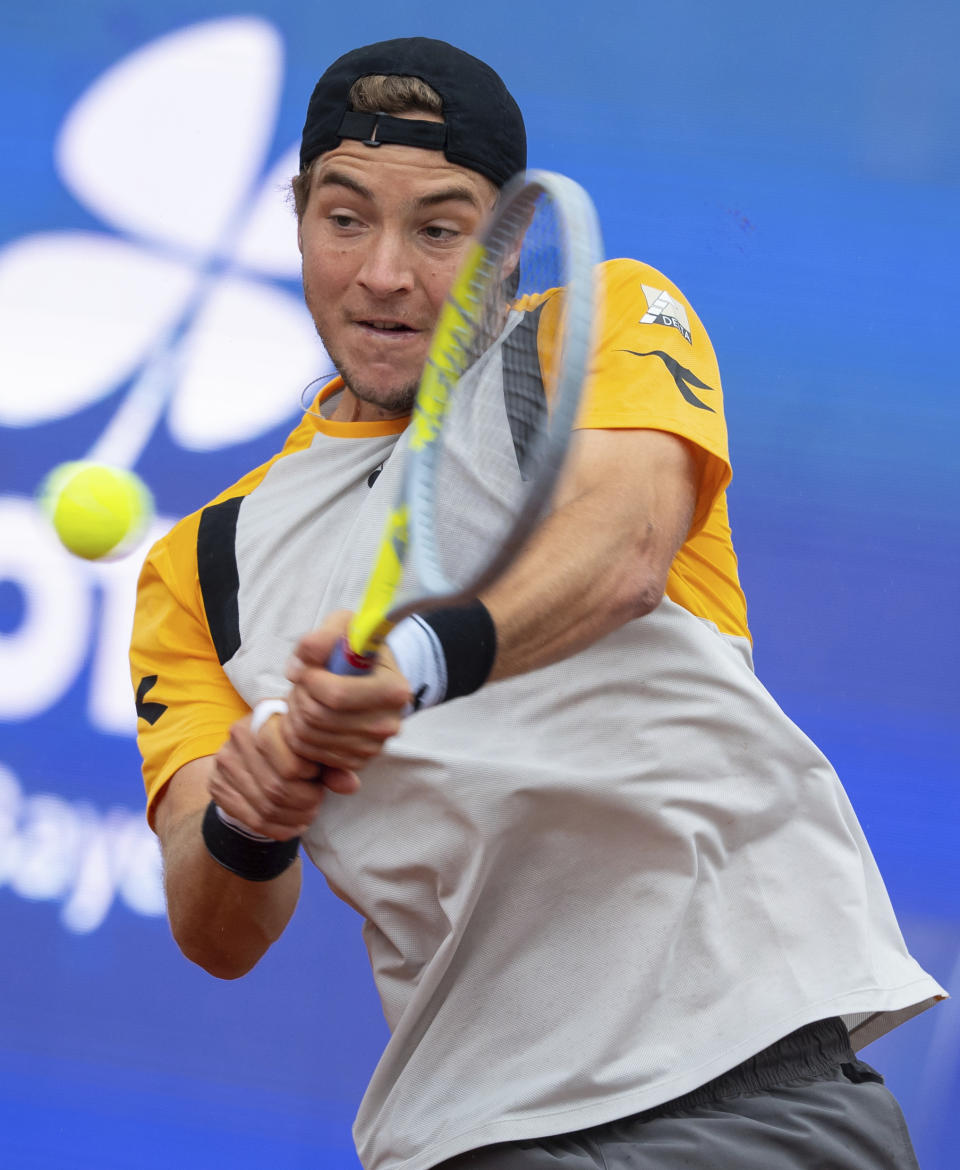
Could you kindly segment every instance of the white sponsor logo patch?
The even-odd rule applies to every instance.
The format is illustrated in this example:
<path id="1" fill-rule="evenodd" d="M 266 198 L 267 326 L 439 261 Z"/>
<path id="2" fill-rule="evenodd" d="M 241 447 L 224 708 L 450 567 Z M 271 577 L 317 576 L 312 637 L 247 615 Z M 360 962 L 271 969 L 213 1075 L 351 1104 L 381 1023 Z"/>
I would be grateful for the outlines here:
<path id="1" fill-rule="evenodd" d="M 670 326 L 678 330 L 688 342 L 692 342 L 688 318 L 685 306 L 668 292 L 646 285 L 641 285 L 648 304 L 648 310 L 641 319 L 640 324 L 652 323 Z"/>

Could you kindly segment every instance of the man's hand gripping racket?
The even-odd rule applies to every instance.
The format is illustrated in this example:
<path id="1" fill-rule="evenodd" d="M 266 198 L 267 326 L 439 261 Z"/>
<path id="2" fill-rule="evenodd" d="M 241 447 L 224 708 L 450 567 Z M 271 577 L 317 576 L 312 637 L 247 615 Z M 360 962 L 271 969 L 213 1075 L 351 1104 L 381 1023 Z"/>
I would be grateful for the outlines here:
<path id="1" fill-rule="evenodd" d="M 371 669 L 390 630 L 409 614 L 469 603 L 505 573 L 547 511 L 569 444 L 590 362 L 597 306 L 596 267 L 602 258 L 599 228 L 590 196 L 574 181 L 551 172 L 531 171 L 517 177 L 503 191 L 492 220 L 468 252 L 440 314 L 415 402 L 399 495 L 387 521 L 373 569 L 347 635 L 331 656 L 327 669 L 339 675 L 360 675 Z M 254 710 L 254 730 L 279 708 L 269 700 Z M 464 534 L 476 522 L 477 500 L 484 515 L 479 538 L 465 539 Z M 509 426 L 513 467 L 504 466 L 502 436 Z M 469 481 L 469 495 L 459 490 Z"/>

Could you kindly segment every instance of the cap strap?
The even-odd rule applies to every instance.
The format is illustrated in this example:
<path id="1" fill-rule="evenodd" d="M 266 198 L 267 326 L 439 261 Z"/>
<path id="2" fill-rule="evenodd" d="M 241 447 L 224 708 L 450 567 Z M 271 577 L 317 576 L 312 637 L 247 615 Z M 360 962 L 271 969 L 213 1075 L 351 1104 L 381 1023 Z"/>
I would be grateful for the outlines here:
<path id="1" fill-rule="evenodd" d="M 446 143 L 447 130 L 446 123 L 394 117 L 384 113 L 365 113 L 347 110 L 342 119 L 338 132 L 339 137 L 359 140 L 368 146 L 375 147 L 384 144 L 397 144 L 434 150 L 443 150 Z"/>

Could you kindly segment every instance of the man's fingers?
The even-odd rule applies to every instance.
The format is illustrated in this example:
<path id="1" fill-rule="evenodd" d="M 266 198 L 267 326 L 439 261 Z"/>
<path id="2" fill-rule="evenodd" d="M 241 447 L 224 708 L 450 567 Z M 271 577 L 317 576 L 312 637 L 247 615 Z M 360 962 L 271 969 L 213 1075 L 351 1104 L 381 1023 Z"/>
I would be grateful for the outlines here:
<path id="1" fill-rule="evenodd" d="M 316 766 L 309 761 L 297 756 L 286 747 L 274 716 L 256 737 L 249 729 L 249 718 L 234 725 L 227 742 L 216 755 L 210 783 L 211 795 L 221 808 L 256 832 L 282 840 L 301 833 L 313 822 L 324 794 L 324 786 L 315 782 Z M 280 746 L 273 754 L 276 764 L 267 749 L 270 739 Z"/>
<path id="2" fill-rule="evenodd" d="M 300 639 L 294 651 L 294 659 L 308 666 L 319 667 L 325 666 L 338 642 L 347 635 L 351 614 L 347 611 L 336 611 L 325 618 L 321 626 L 309 632 Z"/>
<path id="3" fill-rule="evenodd" d="M 264 725 L 252 741 L 251 749 L 264 758 L 268 766 L 277 774 L 287 780 L 313 780 L 316 775 L 316 764 L 288 744 L 284 729 L 288 716 L 273 715 Z"/>
<path id="4" fill-rule="evenodd" d="M 401 724 L 399 714 L 379 713 L 372 722 L 370 717 L 355 717 L 348 728 L 343 725 L 349 720 L 335 717 L 330 712 L 313 710 L 310 717 L 305 716 L 294 701 L 282 720 L 282 732 L 287 748 L 299 758 L 304 758 L 328 765 L 354 770 L 362 767 L 381 752 L 385 741 L 399 731 Z"/>
<path id="5" fill-rule="evenodd" d="M 410 689 L 405 679 L 395 671 L 376 668 L 366 675 L 354 676 L 338 676 L 322 668 L 305 666 L 298 673 L 296 688 L 328 711 L 343 717 L 355 712 L 368 713 L 379 710 L 402 711 L 410 700 Z"/>
<path id="6" fill-rule="evenodd" d="M 356 773 L 348 769 L 326 766 L 322 766 L 318 776 L 323 786 L 339 794 L 346 795 L 352 794 L 360 789 L 362 783 Z"/>
<path id="7" fill-rule="evenodd" d="M 306 782 L 310 790 L 322 786 L 342 794 L 349 794 L 358 790 L 360 783 L 353 770 L 376 752 L 372 750 L 368 754 L 350 753 L 333 756 L 324 760 L 325 767 L 318 767 L 311 747 L 290 734 L 289 714 L 270 718 L 258 734 L 257 745 L 271 767 L 288 778 Z"/>
<path id="8" fill-rule="evenodd" d="M 223 811 L 236 818 L 254 832 L 280 840 L 284 840 L 301 835 L 308 829 L 316 814 L 318 801 L 322 798 L 322 792 L 307 809 L 274 805 L 266 802 L 249 775 L 215 767 L 212 771 L 209 784 L 210 795 Z"/>
<path id="9" fill-rule="evenodd" d="M 326 776 L 326 769 L 339 769 L 352 772 L 361 769 L 380 753 L 382 747 L 381 743 L 365 742 L 356 747 L 337 742 L 326 741 L 319 737 L 312 741 L 301 740 L 291 733 L 291 745 L 297 753 L 315 762 L 314 767 L 324 769 L 318 773 L 320 782 L 329 787 Z"/>
<path id="10" fill-rule="evenodd" d="M 228 744 L 216 755 L 213 776 L 222 786 L 232 788 L 261 815 L 269 815 L 274 810 L 282 816 L 311 814 L 319 799 L 315 785 L 305 778 L 297 778 L 281 775 L 272 768 L 264 756 L 258 754 L 240 755 Z M 306 761 L 302 762 L 311 779 L 315 774 L 315 768 Z"/>
<path id="11" fill-rule="evenodd" d="M 326 706 L 296 687 L 289 697 L 288 708 L 283 724 L 285 731 L 293 730 L 301 738 L 310 739 L 318 734 L 327 738 L 331 736 L 345 740 L 369 740 L 381 744 L 398 732 L 402 724 L 402 709 L 394 709 L 360 712 L 340 712 Z"/>

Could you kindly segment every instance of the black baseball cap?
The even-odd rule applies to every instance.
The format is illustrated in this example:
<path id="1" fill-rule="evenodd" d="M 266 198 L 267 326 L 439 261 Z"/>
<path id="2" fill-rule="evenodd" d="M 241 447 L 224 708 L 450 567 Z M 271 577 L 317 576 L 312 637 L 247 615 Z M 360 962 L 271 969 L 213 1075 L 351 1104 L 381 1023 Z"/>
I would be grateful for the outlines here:
<path id="1" fill-rule="evenodd" d="M 399 144 L 443 151 L 448 161 L 481 173 L 499 187 L 526 166 L 526 136 L 522 113 L 498 74 L 481 60 L 441 40 L 417 37 L 388 40 L 353 50 L 336 60 L 317 82 L 309 103 L 300 150 L 300 167 L 303 172 L 318 155 L 336 148 L 344 138 L 358 140 L 373 148 L 382 144 Z M 443 123 L 350 111 L 349 90 L 358 78 L 376 74 L 417 77 L 432 87 L 443 100 Z"/>

